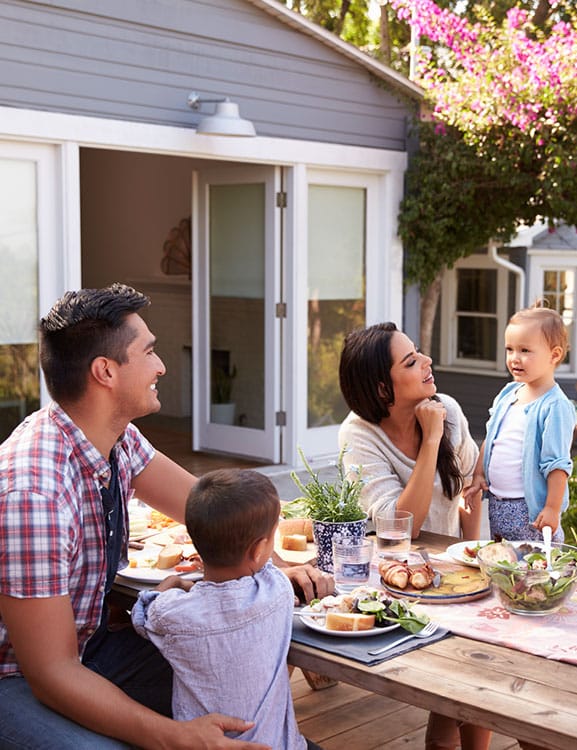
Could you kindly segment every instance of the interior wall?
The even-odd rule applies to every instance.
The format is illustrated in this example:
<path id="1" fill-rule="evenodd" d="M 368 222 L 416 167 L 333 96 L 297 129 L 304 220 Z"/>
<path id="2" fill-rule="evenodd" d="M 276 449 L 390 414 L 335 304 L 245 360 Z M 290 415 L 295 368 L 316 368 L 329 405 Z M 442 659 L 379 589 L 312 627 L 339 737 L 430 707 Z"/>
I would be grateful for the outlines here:
<path id="1" fill-rule="evenodd" d="M 101 288 L 116 281 L 130 284 L 150 297 L 152 304 L 141 313 L 158 340 L 156 350 L 168 369 L 159 383 L 162 416 L 189 417 L 191 413 L 191 291 L 187 275 L 165 275 L 161 269 L 163 246 L 171 229 L 190 214 L 193 161 L 187 159 L 157 155 L 82 148 L 80 161 L 81 173 L 81 202 L 82 286 Z"/>
<path id="2" fill-rule="evenodd" d="M 113 282 L 163 276 L 160 266 L 163 246 L 170 230 L 190 214 L 192 165 L 190 160 L 174 157 L 85 148 L 81 150 L 80 165 L 81 170 L 82 282 L 84 286 L 103 287 Z"/>

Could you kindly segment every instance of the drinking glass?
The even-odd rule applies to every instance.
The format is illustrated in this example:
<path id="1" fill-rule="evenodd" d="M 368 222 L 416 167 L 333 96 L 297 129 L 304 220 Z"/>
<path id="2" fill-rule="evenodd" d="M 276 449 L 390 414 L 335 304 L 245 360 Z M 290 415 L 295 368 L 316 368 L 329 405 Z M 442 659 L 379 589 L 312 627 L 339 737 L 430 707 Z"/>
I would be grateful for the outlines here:
<path id="1" fill-rule="evenodd" d="M 373 552 L 373 541 L 366 538 L 350 537 L 335 535 L 332 542 L 333 552 L 334 579 L 337 590 L 343 593 L 347 593 L 359 586 L 366 585 L 369 580 L 371 563 Z"/>
<path id="2" fill-rule="evenodd" d="M 390 557 L 395 558 L 402 557 L 406 557 L 410 551 L 413 520 L 413 515 L 411 512 L 399 510 L 378 513 L 375 520 L 377 547 L 377 553 L 379 557 L 384 558 Z"/>

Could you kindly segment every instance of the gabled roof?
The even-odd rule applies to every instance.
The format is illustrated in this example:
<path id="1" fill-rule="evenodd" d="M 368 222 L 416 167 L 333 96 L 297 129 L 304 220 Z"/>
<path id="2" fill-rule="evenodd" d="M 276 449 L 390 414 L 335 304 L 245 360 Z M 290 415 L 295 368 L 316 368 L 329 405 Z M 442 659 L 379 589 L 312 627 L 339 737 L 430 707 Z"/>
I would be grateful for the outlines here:
<path id="1" fill-rule="evenodd" d="M 563 222 L 555 227 L 553 231 L 546 230 L 534 237 L 531 247 L 535 249 L 574 250 L 577 250 L 577 231 L 575 226 L 569 226 Z"/>
<path id="2" fill-rule="evenodd" d="M 282 22 L 301 32 L 309 35 L 364 67 L 377 77 L 410 98 L 419 100 L 423 99 L 423 89 L 409 79 L 368 55 L 349 43 L 298 13 L 291 10 L 277 0 L 246 0 L 253 5 L 276 17 Z"/>

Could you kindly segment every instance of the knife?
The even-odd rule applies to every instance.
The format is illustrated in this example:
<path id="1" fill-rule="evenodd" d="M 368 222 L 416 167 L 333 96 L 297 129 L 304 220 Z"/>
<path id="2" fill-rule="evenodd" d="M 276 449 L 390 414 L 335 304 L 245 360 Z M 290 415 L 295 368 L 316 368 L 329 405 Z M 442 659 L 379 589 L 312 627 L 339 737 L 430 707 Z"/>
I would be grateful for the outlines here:
<path id="1" fill-rule="evenodd" d="M 432 566 L 429 555 L 425 547 L 418 547 L 417 550 L 421 556 L 424 562 L 430 565 L 434 573 L 434 577 L 432 582 L 433 588 L 438 588 L 441 583 L 441 573 Z"/>

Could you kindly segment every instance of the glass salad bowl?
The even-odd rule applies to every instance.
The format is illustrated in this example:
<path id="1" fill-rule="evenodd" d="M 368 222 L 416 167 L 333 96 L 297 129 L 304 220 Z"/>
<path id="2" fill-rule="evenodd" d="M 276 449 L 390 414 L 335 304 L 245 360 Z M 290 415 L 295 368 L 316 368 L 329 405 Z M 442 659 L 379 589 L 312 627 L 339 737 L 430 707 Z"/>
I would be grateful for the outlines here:
<path id="1" fill-rule="evenodd" d="M 509 542 L 504 541 L 484 546 L 478 551 L 477 556 L 481 571 L 497 593 L 503 606 L 512 613 L 526 615 L 546 615 L 557 611 L 564 602 L 571 598 L 577 586 L 577 547 L 555 543 L 551 544 L 551 568 L 547 570 L 547 562 L 543 544 L 529 541 Z"/>

